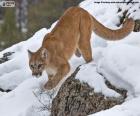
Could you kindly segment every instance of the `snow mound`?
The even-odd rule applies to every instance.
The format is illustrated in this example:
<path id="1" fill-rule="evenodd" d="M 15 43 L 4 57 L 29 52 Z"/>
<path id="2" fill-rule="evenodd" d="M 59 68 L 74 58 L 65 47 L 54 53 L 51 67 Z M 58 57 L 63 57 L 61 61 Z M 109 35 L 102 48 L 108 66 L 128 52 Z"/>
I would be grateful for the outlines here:
<path id="1" fill-rule="evenodd" d="M 93 87 L 95 92 L 104 94 L 105 96 L 110 97 L 120 97 L 120 94 L 117 93 L 113 90 L 108 88 L 106 84 L 105 85 L 105 81 L 103 77 L 104 76 L 102 76 L 98 73 L 96 68 L 97 68 L 96 64 L 93 62 L 89 63 L 91 64 L 86 64 L 81 66 L 80 68 L 80 72 L 79 70 L 77 76 L 76 74 L 76 79 L 78 79 L 82 82 L 85 82 L 89 84 L 89 86 Z"/>

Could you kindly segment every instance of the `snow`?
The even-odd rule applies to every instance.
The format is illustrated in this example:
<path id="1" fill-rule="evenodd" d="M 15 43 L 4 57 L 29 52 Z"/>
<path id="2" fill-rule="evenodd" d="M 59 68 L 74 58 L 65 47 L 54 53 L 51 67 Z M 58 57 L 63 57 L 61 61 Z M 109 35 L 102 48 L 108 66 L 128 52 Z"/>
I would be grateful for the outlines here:
<path id="1" fill-rule="evenodd" d="M 121 97 L 118 93 L 113 90 L 108 88 L 105 84 L 105 79 L 109 80 L 112 84 L 119 88 L 125 88 L 128 92 L 128 96 L 124 103 L 116 106 L 110 109 L 103 111 L 90 115 L 91 116 L 127 116 L 140 116 L 139 106 L 140 102 L 140 66 L 140 32 L 133 32 L 128 36 L 124 39 L 119 41 L 114 42 L 106 41 L 101 38 L 93 33 L 91 37 L 91 43 L 93 54 L 94 61 L 86 64 L 82 57 L 78 58 L 75 56 L 72 57 L 69 62 L 71 66 L 71 70 L 69 74 L 65 78 L 56 88 L 55 93 L 56 94 L 63 81 L 80 65 L 80 70 L 76 76 L 81 82 L 85 82 L 94 88 L 95 92 L 102 92 L 105 96 L 112 97 Z M 43 116 L 49 115 L 50 111 L 46 109 L 44 111 L 42 102 L 46 104 L 44 105 L 48 107 L 52 100 L 52 97 L 50 97 L 50 93 L 54 91 L 47 91 L 45 92 L 41 89 L 47 80 L 47 74 L 43 73 L 42 77 L 38 79 L 32 77 L 31 72 L 28 65 L 28 57 L 27 50 L 29 49 L 34 52 L 40 47 L 44 36 L 54 27 L 57 22 L 55 22 L 49 30 L 45 28 L 41 29 L 37 32 L 30 38 L 26 41 L 21 42 L 6 49 L 0 53 L 0 57 L 2 57 L 3 53 L 10 52 L 15 52 L 10 58 L 10 60 L 0 65 L 0 88 L 6 90 L 11 89 L 12 91 L 7 93 L 5 92 L 0 92 L 0 116 Z M 121 16 L 123 11 L 129 7 L 131 7 L 128 13 L 138 10 L 128 17 L 133 17 L 139 20 L 140 16 L 139 4 L 130 5 L 126 6 L 125 4 L 98 4 L 91 0 L 86 0 L 79 5 L 85 9 L 89 12 L 94 16 L 102 23 L 106 26 L 110 28 L 116 29 L 119 27 L 115 26 L 120 22 L 118 16 Z M 119 6 L 123 10 L 119 13 L 117 13 Z M 110 1 L 115 1 L 113 0 L 107 0 Z M 41 103 L 39 100 L 41 98 Z M 104 0 L 102 1 L 108 1 Z"/>
<path id="2" fill-rule="evenodd" d="M 0 53 L 0 56 L 2 56 L 2 54 L 7 52 L 9 51 L 16 52 L 11 56 L 10 60 L 5 63 L 4 62 L 1 66 L 0 64 L 0 88 L 4 89 L 5 90 L 10 89 L 10 90 L 15 88 L 17 86 L 22 82 L 27 79 L 31 77 L 31 72 L 28 66 L 28 58 L 27 49 L 30 49 L 32 51 L 36 51 L 41 45 L 43 38 L 48 31 L 47 29 L 43 28 L 34 34 L 34 36 L 29 39 L 29 40 L 21 42 L 5 50 Z M 24 75 L 21 75 L 22 74 Z"/>
<path id="3" fill-rule="evenodd" d="M 132 96 L 136 96 L 139 95 L 140 89 L 139 81 L 140 79 L 139 77 L 140 73 L 140 50 L 139 52 L 140 47 L 130 45 L 120 44 L 118 45 L 112 45 L 106 48 L 106 49 L 103 54 L 104 57 L 97 63 L 98 65 L 98 72 L 102 74 L 109 80 L 111 80 L 112 84 L 116 86 L 116 87 L 123 88 L 127 89 L 131 94 L 135 94 Z M 114 75 L 113 77 L 111 76 Z M 120 51 L 121 49 L 121 53 Z"/>
<path id="4" fill-rule="evenodd" d="M 35 105 L 36 106 L 40 106 L 42 107 L 40 103 L 33 93 L 35 92 L 33 91 L 39 91 L 38 88 L 40 88 L 40 84 L 43 85 L 40 83 L 44 83 L 45 80 L 43 79 L 44 80 L 39 80 L 34 78 L 30 78 L 32 79 L 29 79 L 25 81 L 21 84 L 16 89 L 11 92 L 10 92 L 7 94 L 3 95 L 0 99 L 0 115 L 3 116 L 32 116 L 30 115 L 34 113 L 34 116 L 39 116 L 39 112 L 40 114 L 44 112 L 41 112 L 36 111 L 32 112 L 32 111 Z M 47 111 L 44 113 L 47 113 L 49 116 L 49 112 Z M 46 97 L 47 99 L 47 95 L 46 93 Z"/>

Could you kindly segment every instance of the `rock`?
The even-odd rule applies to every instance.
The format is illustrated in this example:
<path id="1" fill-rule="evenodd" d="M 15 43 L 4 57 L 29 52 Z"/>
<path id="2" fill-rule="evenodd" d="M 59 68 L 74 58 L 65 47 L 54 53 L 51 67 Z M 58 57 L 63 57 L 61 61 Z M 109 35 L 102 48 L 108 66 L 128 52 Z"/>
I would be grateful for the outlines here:
<path id="1" fill-rule="evenodd" d="M 6 90 L 3 90 L 1 87 L 0 90 L 2 92 L 10 92 L 11 90 L 10 89 Z"/>
<path id="2" fill-rule="evenodd" d="M 137 11 L 135 9 L 132 13 L 128 13 L 129 10 L 131 10 L 131 7 L 130 9 L 123 11 L 121 16 L 119 16 L 120 22 L 120 23 L 116 25 L 119 27 L 120 27 L 121 23 L 122 25 L 126 18 L 127 19 L 129 16 L 130 15 L 132 14 Z M 140 19 L 136 19 L 138 20 L 135 20 L 135 26 L 133 31 L 135 32 L 139 32 L 140 30 Z M 118 10 L 118 12 L 119 14 L 122 10 L 120 7 Z M 140 8 L 139 7 L 139 9 L 140 9 Z M 133 18 L 133 17 L 132 16 L 132 18 Z"/>
<path id="3" fill-rule="evenodd" d="M 62 85 L 58 93 L 54 99 L 53 98 L 51 112 L 51 116 L 86 116 L 93 113 L 98 112 L 102 110 L 108 109 L 118 104 L 119 104 L 123 103 L 126 96 L 127 91 L 118 89 L 113 86 L 107 81 L 106 82 L 109 88 L 113 89 L 122 95 L 122 97 L 118 98 L 107 98 L 101 93 L 95 93 L 93 88 L 92 88 L 86 83 L 82 83 L 78 80 L 74 78 L 79 70 L 79 68 L 77 68 L 77 69 Z"/>
<path id="4" fill-rule="evenodd" d="M 139 32 L 140 30 L 140 18 L 139 20 L 135 20 L 135 23 L 134 32 Z"/>
<path id="5" fill-rule="evenodd" d="M 0 64 L 1 64 L 11 59 L 8 58 L 15 52 L 7 52 L 5 53 L 4 53 L 2 58 L 0 58 Z"/>

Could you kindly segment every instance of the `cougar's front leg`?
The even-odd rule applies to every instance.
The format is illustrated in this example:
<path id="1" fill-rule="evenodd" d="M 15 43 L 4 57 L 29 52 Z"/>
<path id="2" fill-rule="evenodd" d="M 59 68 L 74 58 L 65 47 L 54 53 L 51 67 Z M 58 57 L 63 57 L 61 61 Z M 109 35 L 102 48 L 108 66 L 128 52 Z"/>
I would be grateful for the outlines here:
<path id="1" fill-rule="evenodd" d="M 67 76 L 66 75 L 69 71 L 70 70 L 70 66 L 68 62 L 66 60 L 65 63 L 61 64 L 58 68 L 57 73 L 56 72 L 55 76 L 51 77 L 45 85 L 44 88 L 48 90 L 50 90 L 56 87 L 59 82 L 65 77 L 63 76 Z"/>

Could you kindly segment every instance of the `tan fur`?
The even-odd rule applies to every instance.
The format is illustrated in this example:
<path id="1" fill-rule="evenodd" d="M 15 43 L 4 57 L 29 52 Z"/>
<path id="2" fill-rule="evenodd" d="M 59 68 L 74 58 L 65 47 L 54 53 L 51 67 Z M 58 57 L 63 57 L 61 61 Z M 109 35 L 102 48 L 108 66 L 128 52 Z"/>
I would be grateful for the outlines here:
<path id="1" fill-rule="evenodd" d="M 126 20 L 126 21 L 121 29 L 115 30 L 108 29 L 108 28 L 104 26 L 100 23 L 86 11 L 84 9 L 77 7 L 70 7 L 59 20 L 55 27 L 54 27 L 52 31 L 45 36 L 41 47 L 37 52 L 33 53 L 29 51 L 30 61 L 29 60 L 30 67 L 32 71 L 33 75 L 38 76 L 36 75 L 41 75 L 42 71 L 46 69 L 47 73 L 48 73 L 49 79 L 45 86 L 46 89 L 51 89 L 55 87 L 65 75 L 69 72 L 70 68 L 68 61 L 75 52 L 77 56 L 80 56 L 79 52 L 80 53 L 81 53 L 84 58 L 86 62 L 90 62 L 92 59 L 92 54 L 91 50 L 90 41 L 92 31 L 93 31 L 100 36 L 107 39 L 112 40 L 116 40 L 121 39 L 126 36 L 133 30 L 134 26 L 134 21 L 131 19 Z M 37 67 L 40 63 L 42 68 Z M 34 67 L 31 66 L 34 64 Z"/>

